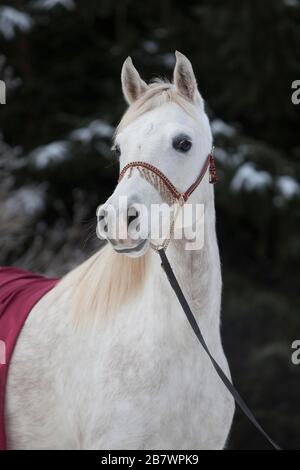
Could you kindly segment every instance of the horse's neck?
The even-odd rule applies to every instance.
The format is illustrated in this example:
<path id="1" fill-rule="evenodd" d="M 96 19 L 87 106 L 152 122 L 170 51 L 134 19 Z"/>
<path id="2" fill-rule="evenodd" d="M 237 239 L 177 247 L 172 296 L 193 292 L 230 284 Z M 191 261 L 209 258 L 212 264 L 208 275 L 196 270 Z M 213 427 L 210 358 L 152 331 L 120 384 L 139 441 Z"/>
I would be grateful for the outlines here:
<path id="1" fill-rule="evenodd" d="M 204 228 L 204 242 L 203 247 L 199 250 L 194 250 L 190 251 L 186 249 L 187 240 L 175 240 L 171 242 L 167 252 L 168 258 L 176 276 L 187 298 L 198 317 L 204 312 L 206 318 L 214 318 L 218 325 L 220 309 L 221 289 L 221 275 L 219 253 L 216 236 L 215 223 L 214 203 L 211 200 L 206 212 Z M 159 255 L 154 255 L 158 258 L 153 269 L 153 277 L 159 280 L 155 283 L 156 295 L 161 289 L 161 295 L 169 297 L 170 301 L 178 303 L 172 288 L 166 289 L 166 284 L 161 282 L 161 277 L 166 275 L 162 272 L 159 260 Z"/>

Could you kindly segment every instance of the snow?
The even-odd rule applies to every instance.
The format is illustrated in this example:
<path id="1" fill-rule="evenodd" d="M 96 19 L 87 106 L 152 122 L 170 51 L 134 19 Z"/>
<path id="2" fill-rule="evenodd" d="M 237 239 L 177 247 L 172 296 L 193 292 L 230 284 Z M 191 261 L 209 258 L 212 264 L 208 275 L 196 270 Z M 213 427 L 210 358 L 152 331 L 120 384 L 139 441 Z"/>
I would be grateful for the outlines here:
<path id="1" fill-rule="evenodd" d="M 114 128 L 107 123 L 101 120 L 94 120 L 87 126 L 76 130 L 71 133 L 70 136 L 71 139 L 86 144 L 90 143 L 94 138 L 111 138 L 114 132 Z"/>
<path id="2" fill-rule="evenodd" d="M 157 53 L 159 48 L 158 44 L 155 42 L 150 40 L 146 40 L 145 42 L 144 40 L 143 46 L 145 51 L 151 54 Z"/>
<path id="3" fill-rule="evenodd" d="M 211 123 L 211 127 L 213 135 L 216 136 L 222 135 L 223 136 L 230 138 L 234 137 L 236 133 L 236 130 L 231 126 L 225 123 L 223 120 L 219 119 L 214 119 Z"/>
<path id="4" fill-rule="evenodd" d="M 286 199 L 290 199 L 296 196 L 300 195 L 300 184 L 293 178 L 289 176 L 282 176 L 277 179 L 276 184 L 277 188 L 281 195 L 282 196 Z"/>
<path id="5" fill-rule="evenodd" d="M 168 53 L 167 53 L 159 56 L 159 61 L 166 67 L 170 69 L 172 69 L 174 66 L 176 61 L 175 58 L 174 54 Z"/>
<path id="6" fill-rule="evenodd" d="M 264 171 L 258 171 L 252 163 L 245 163 L 238 169 L 236 173 L 231 182 L 231 191 L 237 192 L 244 188 L 247 191 L 251 191 L 263 189 L 268 186 L 272 185 L 272 178 L 270 174 Z"/>
<path id="7" fill-rule="evenodd" d="M 45 187 L 43 186 L 33 187 L 35 186 L 26 186 L 13 192 L 9 198 L 5 201 L 4 205 L 4 209 L 5 213 L 11 217 L 14 217 L 20 215 L 25 215 L 31 217 L 37 214 L 43 210 L 45 206 L 44 200 L 45 192 Z"/>
<path id="8" fill-rule="evenodd" d="M 300 4 L 299 0 L 284 0 L 284 4 L 289 7 L 299 7 L 300 5 Z"/>
<path id="9" fill-rule="evenodd" d="M 32 27 L 34 23 L 32 18 L 26 13 L 20 11 L 12 7 L 6 6 L 2 6 L 4 7 L 0 7 L 0 32 L 6 40 L 12 40 L 15 36 L 16 30 L 20 30 L 23 32 L 28 32 Z"/>
<path id="10" fill-rule="evenodd" d="M 219 147 L 215 147 L 214 151 L 214 155 L 217 161 L 218 162 L 225 166 L 228 166 L 234 168 L 238 167 L 242 164 L 245 159 L 245 156 L 243 152 L 243 150 L 240 145 L 235 153 L 230 153 Z"/>
<path id="11" fill-rule="evenodd" d="M 37 0 L 33 5 L 35 8 L 49 10 L 58 5 L 62 5 L 65 9 L 70 10 L 70 11 L 75 9 L 76 8 L 74 0 Z"/>
<path id="12" fill-rule="evenodd" d="M 43 169 L 53 163 L 58 163 L 62 162 L 68 158 L 70 154 L 70 149 L 71 143 L 67 140 L 63 140 L 61 141 L 56 141 L 40 147 L 31 152 L 28 157 L 38 169 Z M 114 128 L 106 122 L 99 120 L 93 120 L 88 126 L 75 130 L 69 135 L 69 139 L 76 142 L 80 142 L 84 144 L 88 144 L 95 138 L 111 138 L 114 132 Z"/>
<path id="13" fill-rule="evenodd" d="M 224 149 L 219 147 L 215 147 L 214 152 L 214 156 L 216 160 L 224 165 L 226 165 L 230 163 L 230 155 Z"/>
<path id="14" fill-rule="evenodd" d="M 46 168 L 49 164 L 54 163 L 58 163 L 64 161 L 68 157 L 69 143 L 65 141 L 56 141 L 44 146 L 42 146 L 33 151 L 28 157 L 33 161 L 35 165 L 38 169 L 42 169 Z"/>

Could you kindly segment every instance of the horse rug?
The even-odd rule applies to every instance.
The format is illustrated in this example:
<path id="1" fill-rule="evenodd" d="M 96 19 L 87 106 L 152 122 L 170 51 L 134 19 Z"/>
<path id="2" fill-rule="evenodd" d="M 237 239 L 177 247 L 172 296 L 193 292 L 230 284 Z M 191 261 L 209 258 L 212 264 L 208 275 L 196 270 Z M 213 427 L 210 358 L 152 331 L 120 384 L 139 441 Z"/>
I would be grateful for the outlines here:
<path id="1" fill-rule="evenodd" d="M 58 279 L 50 279 L 28 272 L 14 268 L 0 268 L 0 450 L 6 450 L 7 444 L 5 430 L 5 396 L 9 367 L 15 346 L 20 333 L 32 309 L 37 302 L 58 283 Z"/>

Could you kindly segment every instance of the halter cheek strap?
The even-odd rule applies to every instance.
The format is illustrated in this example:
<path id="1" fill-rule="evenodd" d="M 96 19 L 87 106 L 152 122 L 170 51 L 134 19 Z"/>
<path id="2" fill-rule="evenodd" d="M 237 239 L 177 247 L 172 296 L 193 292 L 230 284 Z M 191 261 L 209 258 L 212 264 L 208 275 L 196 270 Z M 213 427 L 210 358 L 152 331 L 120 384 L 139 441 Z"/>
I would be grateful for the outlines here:
<path id="1" fill-rule="evenodd" d="M 209 182 L 214 185 L 218 180 L 216 173 L 215 163 L 213 154 L 213 150 L 208 156 L 199 175 L 193 184 L 183 193 L 177 190 L 177 189 L 165 174 L 152 164 L 146 162 L 140 161 L 131 162 L 124 167 L 120 173 L 118 183 L 122 180 L 128 170 L 131 172 L 133 168 L 137 168 L 144 179 L 145 179 L 156 188 L 167 202 L 171 205 L 174 203 L 179 201 L 181 205 L 186 202 L 202 181 L 209 167 Z"/>

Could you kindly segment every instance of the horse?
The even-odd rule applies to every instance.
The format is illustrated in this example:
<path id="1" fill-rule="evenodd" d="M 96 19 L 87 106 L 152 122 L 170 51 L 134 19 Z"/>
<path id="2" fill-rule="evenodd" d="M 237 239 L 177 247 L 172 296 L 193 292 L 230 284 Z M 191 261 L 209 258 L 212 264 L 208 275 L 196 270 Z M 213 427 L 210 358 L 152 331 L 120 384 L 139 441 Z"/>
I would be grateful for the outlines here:
<path id="1" fill-rule="evenodd" d="M 234 401 L 218 377 L 205 353 L 199 346 L 161 267 L 159 257 L 151 247 L 153 241 L 150 236 L 139 240 L 130 236 L 130 222 L 144 223 L 145 211 L 137 211 L 131 216 L 118 207 L 119 198 L 126 197 L 130 208 L 141 202 L 148 212 L 153 204 L 163 205 L 162 195 L 137 170 L 122 178 L 102 208 L 115 207 L 117 223 L 122 221 L 127 237 L 107 237 L 107 243 L 93 256 L 62 278 L 33 308 L 21 332 L 10 364 L 5 409 L 5 417 L 8 449 L 17 449 L 160 450 L 220 450 L 226 447 L 234 413 Z M 182 192 L 192 184 L 211 150 L 213 141 L 209 122 L 191 63 L 183 54 L 177 52 L 172 82 L 157 79 L 146 84 L 128 56 L 123 65 L 121 76 L 122 90 L 128 106 L 116 130 L 113 147 L 122 169 L 130 162 L 144 162 L 160 170 Z M 200 250 L 186 250 L 186 239 L 171 239 L 168 248 L 168 256 L 181 286 L 214 356 L 230 379 L 230 370 L 223 350 L 220 331 L 221 292 L 222 288 L 220 261 L 215 225 L 214 191 L 206 172 L 201 183 L 190 196 L 190 205 L 204 204 L 204 244 Z"/>

